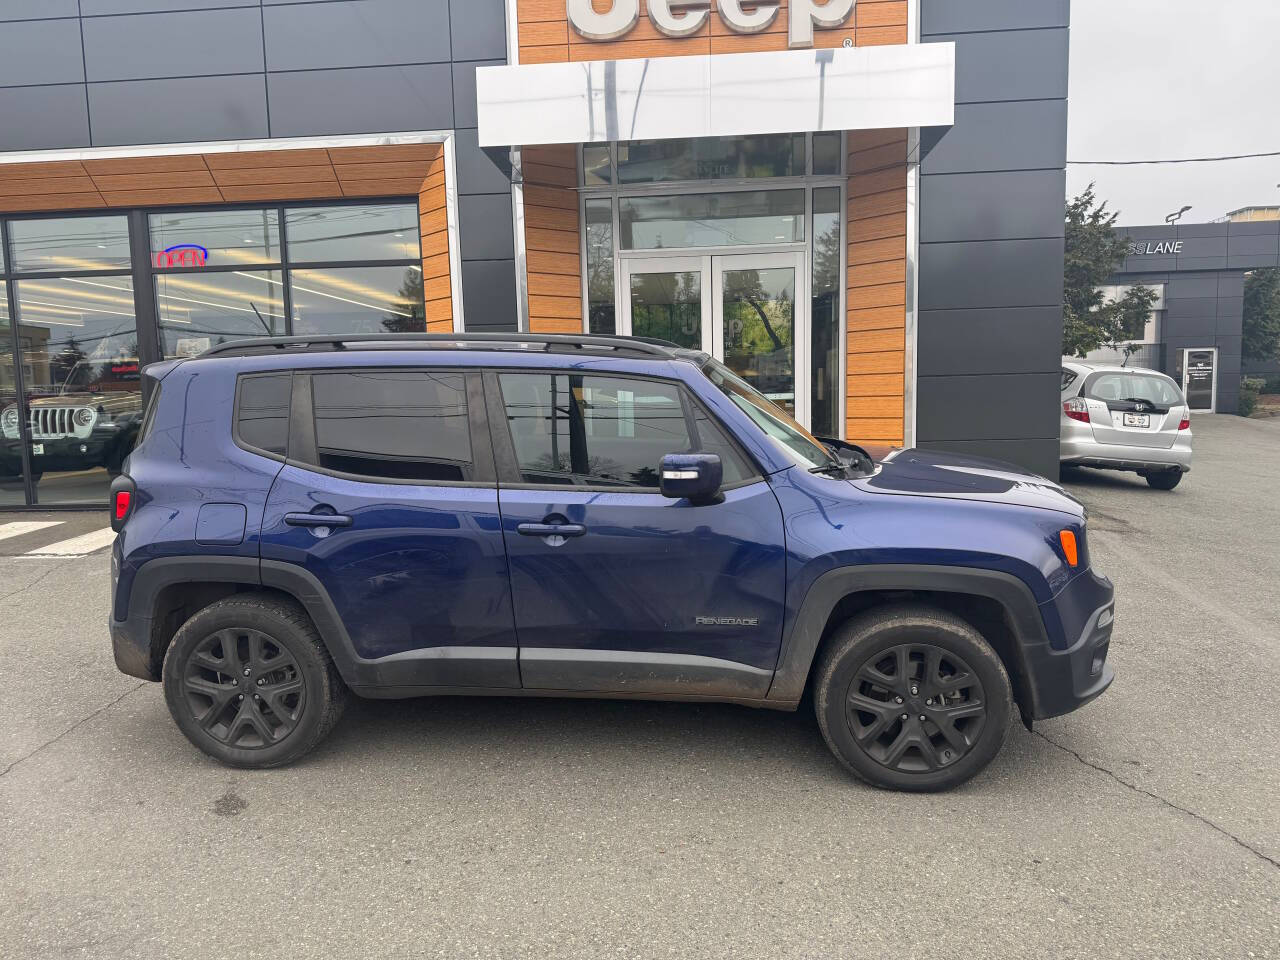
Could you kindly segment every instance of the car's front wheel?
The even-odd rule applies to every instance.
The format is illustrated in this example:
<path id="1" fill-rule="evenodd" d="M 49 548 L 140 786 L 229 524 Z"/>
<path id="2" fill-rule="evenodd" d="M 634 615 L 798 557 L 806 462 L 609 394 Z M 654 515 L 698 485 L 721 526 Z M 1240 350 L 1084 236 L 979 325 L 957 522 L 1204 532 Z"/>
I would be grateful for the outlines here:
<path id="1" fill-rule="evenodd" d="M 850 772 L 877 787 L 911 791 L 947 790 L 971 778 L 992 760 L 1003 744 L 1014 705 L 1008 675 L 998 655 L 971 625 L 948 612 L 926 606 L 904 605 L 869 610 L 838 627 L 819 662 L 814 682 L 814 702 L 820 728 L 834 755 Z"/>
<path id="2" fill-rule="evenodd" d="M 324 738 L 340 717 L 348 692 L 311 620 L 296 602 L 264 594 L 243 594 L 220 600 L 196 613 L 178 630 L 165 658 L 162 670 L 165 699 L 176 724 L 193 744 L 216 759 L 233 767 L 263 768 L 288 764 L 306 754 Z"/>
<path id="3" fill-rule="evenodd" d="M 1160 490 L 1172 490 L 1179 484 L 1182 478 L 1182 472 L 1178 470 L 1154 472 L 1144 474 L 1146 481 L 1152 488 Z"/>

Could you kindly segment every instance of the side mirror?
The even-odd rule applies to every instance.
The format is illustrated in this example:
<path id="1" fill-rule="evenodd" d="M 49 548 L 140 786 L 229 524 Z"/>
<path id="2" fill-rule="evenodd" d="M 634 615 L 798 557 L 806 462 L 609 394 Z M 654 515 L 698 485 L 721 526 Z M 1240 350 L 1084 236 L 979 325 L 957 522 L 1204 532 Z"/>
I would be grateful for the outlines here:
<path id="1" fill-rule="evenodd" d="M 675 499 L 687 499 L 694 504 L 704 504 L 714 502 L 718 499 L 723 478 L 723 467 L 718 454 L 668 454 L 662 458 L 660 468 L 660 491 L 664 496 Z"/>

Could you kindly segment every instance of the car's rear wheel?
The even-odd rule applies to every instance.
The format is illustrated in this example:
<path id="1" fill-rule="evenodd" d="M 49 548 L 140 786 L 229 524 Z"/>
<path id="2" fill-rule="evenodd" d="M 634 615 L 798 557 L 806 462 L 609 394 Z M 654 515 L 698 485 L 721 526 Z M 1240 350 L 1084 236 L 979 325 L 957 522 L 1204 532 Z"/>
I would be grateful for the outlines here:
<path id="1" fill-rule="evenodd" d="M 831 638 L 814 676 L 815 710 L 824 738 L 839 761 L 852 773 L 877 787 L 913 791 L 943 791 L 970 779 L 994 758 L 1004 741 L 1013 707 L 1009 678 L 999 656 L 970 624 L 947 612 L 924 606 L 906 605 L 871 610 L 841 625 Z"/>
<path id="2" fill-rule="evenodd" d="M 177 725 L 193 744 L 222 763 L 237 767 L 264 768 L 287 764 L 306 754 L 324 738 L 340 717 L 348 693 L 323 643 L 305 612 L 295 602 L 263 594 L 243 594 L 221 600 L 196 613 L 179 629 L 167 653 L 162 670 L 166 702 Z"/>
<path id="3" fill-rule="evenodd" d="M 1150 486 L 1159 490 L 1172 490 L 1179 484 L 1182 478 L 1182 472 L 1178 470 L 1151 472 L 1143 475 Z"/>

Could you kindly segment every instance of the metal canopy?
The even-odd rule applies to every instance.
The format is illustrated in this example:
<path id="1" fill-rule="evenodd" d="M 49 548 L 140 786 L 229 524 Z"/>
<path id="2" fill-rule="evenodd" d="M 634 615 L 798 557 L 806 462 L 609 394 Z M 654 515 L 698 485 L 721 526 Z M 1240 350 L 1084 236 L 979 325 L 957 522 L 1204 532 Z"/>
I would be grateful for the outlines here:
<path id="1" fill-rule="evenodd" d="M 488 147 L 909 127 L 948 126 L 954 122 L 955 43 L 919 44 L 484 67 L 476 70 L 479 146 Z"/>

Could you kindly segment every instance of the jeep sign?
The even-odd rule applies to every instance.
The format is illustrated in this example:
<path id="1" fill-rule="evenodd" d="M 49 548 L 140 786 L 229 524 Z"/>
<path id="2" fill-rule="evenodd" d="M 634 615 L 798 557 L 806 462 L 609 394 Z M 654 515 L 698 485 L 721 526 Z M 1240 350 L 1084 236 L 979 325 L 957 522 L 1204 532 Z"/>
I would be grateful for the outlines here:
<path id="1" fill-rule="evenodd" d="M 596 12 L 591 0 L 566 0 L 567 16 L 574 29 L 588 40 L 612 40 L 624 36 L 634 28 L 639 18 L 639 0 L 614 0 L 608 12 Z M 792 48 L 812 48 L 814 25 L 826 28 L 836 27 L 848 20 L 854 8 L 855 0 L 787 0 L 789 7 L 788 45 Z M 658 31 L 670 37 L 687 37 L 702 28 L 710 15 L 710 0 L 648 0 L 647 6 L 650 19 Z M 728 30 L 741 34 L 758 33 L 768 28 L 776 19 L 783 1 L 753 3 L 749 0 L 719 0 L 718 13 Z M 744 3 L 750 3 L 753 9 L 744 9 Z"/>

